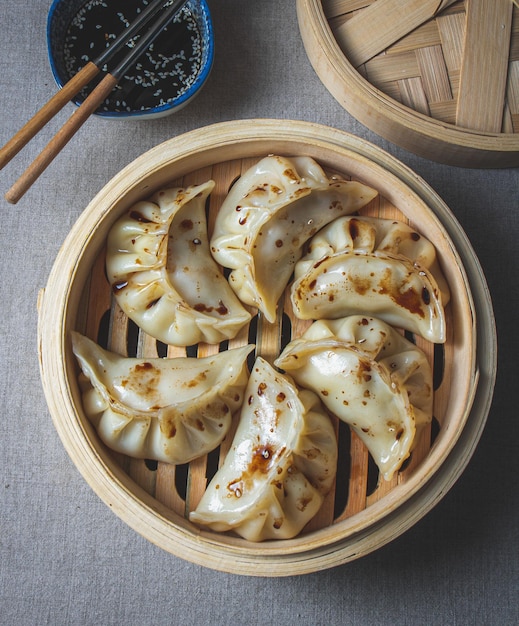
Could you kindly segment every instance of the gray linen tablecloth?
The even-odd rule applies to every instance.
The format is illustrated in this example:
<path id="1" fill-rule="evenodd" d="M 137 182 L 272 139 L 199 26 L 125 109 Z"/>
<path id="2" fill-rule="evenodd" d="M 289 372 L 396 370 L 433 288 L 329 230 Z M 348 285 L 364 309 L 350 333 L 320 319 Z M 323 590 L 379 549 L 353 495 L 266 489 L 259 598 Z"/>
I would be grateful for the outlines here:
<path id="1" fill-rule="evenodd" d="M 519 422 L 517 418 L 519 297 L 517 266 L 519 230 L 519 171 L 510 169 L 490 171 L 449 167 L 412 155 L 375 135 L 346 113 L 325 89 L 309 64 L 299 35 L 294 2 L 274 0 L 210 0 L 217 40 L 215 65 L 208 83 L 195 101 L 176 116 L 144 123 L 108 122 L 92 117 L 18 205 L 12 206 L 2 199 L 7 189 L 72 111 L 70 104 L 0 175 L 1 360 L 0 481 L 0 623 L 12 626 L 36 624 L 302 624 L 327 626 L 333 624 L 493 624 L 501 626 L 519 623 Z M 85 206 L 115 173 L 149 148 L 180 133 L 215 122 L 255 117 L 289 118 L 318 122 L 351 132 L 386 149 L 422 176 L 444 199 L 463 226 L 481 262 L 493 299 L 500 343 L 498 380 L 494 400 L 482 439 L 466 471 L 438 506 L 404 535 L 369 556 L 337 568 L 294 578 L 268 579 L 223 574 L 180 560 L 143 539 L 115 516 L 85 482 L 63 448 L 49 415 L 40 382 L 36 343 L 38 291 L 44 286 L 58 249 Z M 0 96 L 0 144 L 4 143 L 56 90 L 47 59 L 45 29 L 50 0 L 0 0 L 1 49 Z"/>

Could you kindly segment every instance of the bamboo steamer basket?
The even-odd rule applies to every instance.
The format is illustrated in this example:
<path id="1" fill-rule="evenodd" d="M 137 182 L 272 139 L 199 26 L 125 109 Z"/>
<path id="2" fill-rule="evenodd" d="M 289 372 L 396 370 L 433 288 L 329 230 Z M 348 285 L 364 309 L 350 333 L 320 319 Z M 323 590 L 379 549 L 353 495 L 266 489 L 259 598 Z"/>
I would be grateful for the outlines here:
<path id="1" fill-rule="evenodd" d="M 328 127 L 304 122 L 281 120 L 244 120 L 217 124 L 169 140 L 139 157 L 111 180 L 89 204 L 65 240 L 39 299 L 39 347 L 42 381 L 52 419 L 67 452 L 89 485 L 122 520 L 156 545 L 188 561 L 231 573 L 260 576 L 285 576 L 303 574 L 345 563 L 368 553 L 397 537 L 428 512 L 452 486 L 470 459 L 484 426 L 492 396 L 496 364 L 496 342 L 491 303 L 483 274 L 469 242 L 451 212 L 429 186 L 397 160 L 365 141 Z M 435 243 L 453 298 L 447 307 L 448 341 L 441 348 L 416 338 L 435 367 L 434 424 L 420 441 L 409 462 L 391 482 L 379 482 L 364 446 L 347 428 L 339 428 L 340 462 L 336 486 L 317 516 L 296 539 L 253 543 L 234 536 L 202 530 L 188 521 L 187 513 L 196 506 L 209 478 L 230 444 L 230 434 L 218 451 L 182 467 L 131 459 L 106 449 L 83 413 L 76 362 L 72 353 L 69 333 L 73 328 L 95 339 L 104 333 L 112 350 L 128 355 L 132 343 L 135 356 L 158 356 L 157 342 L 134 330 L 114 303 L 104 272 L 104 248 L 108 230 L 117 218 L 135 202 L 168 185 L 200 183 L 212 178 L 217 182 L 209 204 L 209 225 L 232 182 L 250 165 L 269 153 L 312 156 L 327 170 L 374 186 L 380 194 L 363 213 L 406 220 Z M 253 338 L 258 352 L 271 361 L 279 350 L 282 328 L 288 318 L 293 336 L 301 332 L 287 304 L 276 322 L 270 325 L 258 316 Z M 200 343 L 197 357 L 216 348 Z M 178 348 L 169 347 L 168 357 L 181 355 Z M 238 335 L 237 342 L 248 342 L 247 331 Z"/>
<path id="2" fill-rule="evenodd" d="M 514 0 L 297 0 L 297 10 L 301 36 L 310 61 L 324 85 L 343 107 L 366 126 L 384 138 L 421 156 L 450 165 L 466 167 L 517 167 L 519 163 L 519 4 Z"/>

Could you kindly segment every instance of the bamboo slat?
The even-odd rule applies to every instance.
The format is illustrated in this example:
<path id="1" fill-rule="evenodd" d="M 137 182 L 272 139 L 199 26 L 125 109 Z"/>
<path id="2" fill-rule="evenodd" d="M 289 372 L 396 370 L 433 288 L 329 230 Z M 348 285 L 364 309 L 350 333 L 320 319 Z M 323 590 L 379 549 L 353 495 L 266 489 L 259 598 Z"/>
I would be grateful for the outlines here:
<path id="1" fill-rule="evenodd" d="M 398 90 L 395 96 L 399 98 L 402 103 L 425 115 L 430 114 L 430 105 L 427 99 L 421 80 L 417 77 L 413 77 L 406 80 L 401 80 L 397 82 L 396 86 Z"/>
<path id="2" fill-rule="evenodd" d="M 425 48 L 420 48 L 416 50 L 416 56 L 420 70 L 421 80 L 428 102 L 431 104 L 448 101 L 453 99 L 447 68 L 443 56 L 441 46 L 430 46 Z"/>
<path id="3" fill-rule="evenodd" d="M 323 4 L 328 18 L 332 18 L 341 15 L 348 14 L 371 5 L 376 0 L 329 0 Z"/>
<path id="4" fill-rule="evenodd" d="M 479 131 L 500 133 L 501 129 L 508 70 L 513 3 L 509 0 L 495 0 L 491 3 L 486 0 L 467 0 L 467 13 L 465 41 L 456 118 L 457 125 Z"/>
<path id="5" fill-rule="evenodd" d="M 378 0 L 357 14 L 338 28 L 335 34 L 341 46 L 353 65 L 357 67 L 387 48 L 425 22 L 433 17 L 441 10 L 456 0 L 445 0 L 438 2 L 438 0 Z"/>

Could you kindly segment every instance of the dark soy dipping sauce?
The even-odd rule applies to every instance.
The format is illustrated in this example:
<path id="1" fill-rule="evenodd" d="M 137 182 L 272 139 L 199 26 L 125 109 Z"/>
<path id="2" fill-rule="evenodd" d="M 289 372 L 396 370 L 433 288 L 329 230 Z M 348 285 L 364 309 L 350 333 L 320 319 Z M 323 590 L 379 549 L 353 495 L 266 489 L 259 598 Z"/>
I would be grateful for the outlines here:
<path id="1" fill-rule="evenodd" d="M 184 7 L 169 26 L 161 32 L 155 41 L 126 74 L 98 110 L 108 112 L 144 111 L 148 109 L 165 105 L 185 93 L 197 78 L 202 65 L 202 42 L 198 25 L 188 8 Z M 127 0 L 117 3 L 100 0 L 90 0 L 85 3 L 72 20 L 66 32 L 64 47 L 65 69 L 69 76 L 76 74 L 87 62 L 96 58 L 136 17 L 148 3 L 141 0 Z M 110 63 L 109 69 L 114 67 L 124 56 L 130 46 L 130 42 Z M 101 79 L 102 75 L 79 94 L 79 100 L 83 100 Z"/>

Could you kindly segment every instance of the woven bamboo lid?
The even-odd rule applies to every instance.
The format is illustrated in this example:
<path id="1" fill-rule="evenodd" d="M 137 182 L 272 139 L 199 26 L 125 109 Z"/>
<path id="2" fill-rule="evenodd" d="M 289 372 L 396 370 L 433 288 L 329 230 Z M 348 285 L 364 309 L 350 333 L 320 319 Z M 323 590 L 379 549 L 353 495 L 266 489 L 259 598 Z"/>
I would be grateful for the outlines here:
<path id="1" fill-rule="evenodd" d="M 369 128 L 385 138 L 421 156 L 448 164 L 465 167 L 515 167 L 519 165 L 519 8 L 513 0 L 297 0 L 298 19 L 304 44 L 311 63 L 325 86 L 344 108 Z"/>

